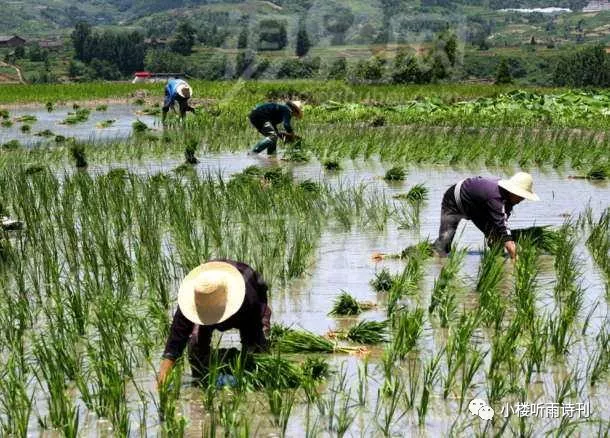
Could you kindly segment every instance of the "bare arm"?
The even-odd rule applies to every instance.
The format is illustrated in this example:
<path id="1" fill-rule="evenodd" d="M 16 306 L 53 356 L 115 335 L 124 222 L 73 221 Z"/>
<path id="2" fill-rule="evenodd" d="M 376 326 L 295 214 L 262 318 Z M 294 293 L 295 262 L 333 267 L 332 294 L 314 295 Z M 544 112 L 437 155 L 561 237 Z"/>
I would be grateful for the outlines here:
<path id="1" fill-rule="evenodd" d="M 506 250 L 510 256 L 512 260 L 516 260 L 517 256 L 517 250 L 515 242 L 513 240 L 509 240 L 505 242 L 504 246 Z"/>
<path id="2" fill-rule="evenodd" d="M 160 364 L 158 377 L 157 382 L 161 386 L 166 380 L 168 376 L 173 368 L 175 362 L 173 359 L 163 358 Z"/>

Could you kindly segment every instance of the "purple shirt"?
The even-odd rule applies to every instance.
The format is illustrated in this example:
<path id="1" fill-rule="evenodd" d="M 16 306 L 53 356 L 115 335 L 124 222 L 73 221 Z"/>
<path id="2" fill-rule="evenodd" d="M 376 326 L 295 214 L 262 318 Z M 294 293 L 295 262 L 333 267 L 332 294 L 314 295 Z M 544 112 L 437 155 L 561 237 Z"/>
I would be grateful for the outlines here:
<path id="1" fill-rule="evenodd" d="M 205 339 L 208 345 L 203 348 L 209 351 L 209 343 L 213 330 L 225 331 L 231 329 L 239 329 L 242 345 L 246 347 L 263 348 L 267 345 L 263 330 L 268 328 L 270 313 L 267 303 L 267 295 L 268 287 L 259 273 L 246 264 L 229 260 L 215 260 L 227 262 L 238 269 L 243 276 L 246 284 L 245 298 L 241 308 L 233 315 L 222 323 L 211 325 L 197 325 L 186 318 L 178 307 L 174 317 L 166 344 L 163 357 L 174 360 L 181 356 L 193 331 L 198 331 L 197 335 L 198 339 Z"/>
<path id="2" fill-rule="evenodd" d="M 475 225 L 480 230 L 484 233 L 486 237 L 498 238 L 502 241 L 507 241 L 512 240 L 511 233 L 507 223 L 508 218 L 512 211 L 512 205 L 509 201 L 505 190 L 498 186 L 498 182 L 500 178 L 485 178 L 480 176 L 465 179 L 461 188 L 461 200 L 463 212 Z"/>

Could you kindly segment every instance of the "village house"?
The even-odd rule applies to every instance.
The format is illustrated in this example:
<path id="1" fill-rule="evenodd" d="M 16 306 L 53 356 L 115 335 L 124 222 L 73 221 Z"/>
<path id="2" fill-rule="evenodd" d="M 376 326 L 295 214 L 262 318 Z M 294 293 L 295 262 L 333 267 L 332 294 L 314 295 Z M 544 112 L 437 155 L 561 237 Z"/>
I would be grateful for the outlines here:
<path id="1" fill-rule="evenodd" d="M 11 35 L 13 36 L 0 36 L 0 48 L 15 47 L 25 46 L 26 40 L 16 35 Z"/>

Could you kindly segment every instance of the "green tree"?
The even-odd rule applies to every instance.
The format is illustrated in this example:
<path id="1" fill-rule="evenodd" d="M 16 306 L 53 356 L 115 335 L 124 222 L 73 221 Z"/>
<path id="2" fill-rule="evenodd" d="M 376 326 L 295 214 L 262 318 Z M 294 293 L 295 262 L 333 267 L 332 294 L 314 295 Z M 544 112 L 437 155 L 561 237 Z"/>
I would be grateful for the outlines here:
<path id="1" fill-rule="evenodd" d="M 162 72 L 181 73 L 186 70 L 187 63 L 185 57 L 173 51 L 165 49 L 149 49 L 146 53 L 144 65 L 147 70 L 153 72 Z"/>
<path id="2" fill-rule="evenodd" d="M 270 19 L 262 20 L 259 24 L 259 48 L 262 50 L 281 50 L 286 47 L 288 41 L 287 38 L 286 22 Z"/>
<path id="3" fill-rule="evenodd" d="M 561 86 L 584 87 L 588 86 L 601 87 L 606 87 L 610 86 L 610 55 L 606 54 L 604 45 L 597 45 L 584 48 L 575 52 L 565 55 L 558 60 L 553 76 L 553 84 Z"/>
<path id="4" fill-rule="evenodd" d="M 75 58 L 79 60 L 85 61 L 85 48 L 88 40 L 91 36 L 91 26 L 87 23 L 83 21 L 77 23 L 74 30 L 71 35 L 71 39 L 74 47 L 75 53 Z"/>
<path id="5" fill-rule="evenodd" d="M 303 57 L 309 52 L 311 45 L 305 25 L 303 22 L 301 22 L 297 33 L 296 48 L 295 54 L 299 57 Z"/>
<path id="6" fill-rule="evenodd" d="M 237 46 L 238 49 L 246 49 L 248 46 L 248 28 L 244 27 L 241 31 L 238 37 Z"/>
<path id="7" fill-rule="evenodd" d="M 498 66 L 496 73 L 495 82 L 497 84 L 508 84 L 512 83 L 512 77 L 507 59 L 502 59 Z"/>
<path id="8" fill-rule="evenodd" d="M 187 56 L 191 54 L 193 45 L 194 47 L 196 36 L 196 31 L 188 21 L 184 21 L 177 27 L 174 39 L 171 44 L 171 49 L 177 53 Z"/>
<path id="9" fill-rule="evenodd" d="M 345 57 L 340 57 L 335 59 L 329 67 L 327 78 L 329 79 L 345 79 L 347 71 L 347 62 Z"/>

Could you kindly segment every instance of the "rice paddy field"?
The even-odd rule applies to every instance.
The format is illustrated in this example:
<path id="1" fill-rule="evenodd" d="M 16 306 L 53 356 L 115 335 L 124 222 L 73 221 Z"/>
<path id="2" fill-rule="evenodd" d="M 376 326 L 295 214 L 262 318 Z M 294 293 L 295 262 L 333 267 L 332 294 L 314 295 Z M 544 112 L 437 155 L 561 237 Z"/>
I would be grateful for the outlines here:
<path id="1" fill-rule="evenodd" d="M 0 436 L 332 437 L 337 436 L 605 436 L 609 435 L 610 297 L 610 95 L 607 91 L 449 86 L 412 87 L 368 86 L 296 81 L 292 82 L 193 83 L 198 112 L 182 122 L 174 115 L 164 128 L 158 120 L 162 88 L 106 84 L 80 85 L 78 97 L 69 86 L 0 88 L 0 180 L 2 212 L 25 221 L 23 230 L 1 232 L 0 248 Z M 156 377 L 182 277 L 195 266 L 214 257 L 242 260 L 261 272 L 270 285 L 270 306 L 273 310 L 270 353 L 226 362 L 214 356 L 204 385 L 193 385 L 187 360 L 181 360 L 167 383 L 157 386 Z M 471 223 L 462 223 L 449 258 L 432 256 L 428 244 L 437 234 L 443 192 L 466 176 L 509 176 L 518 169 L 531 172 L 541 202 L 518 204 L 509 222 L 519 233 L 519 258 L 512 262 L 497 248 L 486 248 L 482 234 Z M 279 145 L 278 157 L 245 154 L 259 137 L 246 118 L 257 102 L 298 97 L 306 102 L 304 119 L 294 123 L 301 142 Z M 228 332 L 214 339 L 222 349 L 239 348 L 239 333 Z M 386 254 L 382 261 L 372 259 L 374 253 Z"/>

